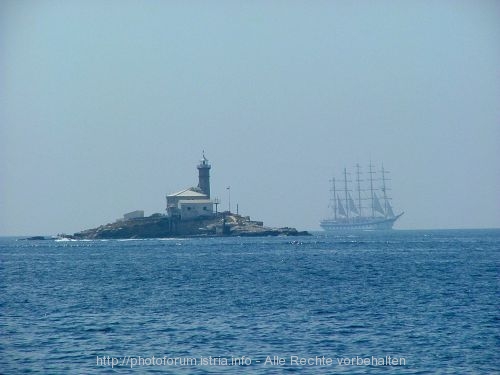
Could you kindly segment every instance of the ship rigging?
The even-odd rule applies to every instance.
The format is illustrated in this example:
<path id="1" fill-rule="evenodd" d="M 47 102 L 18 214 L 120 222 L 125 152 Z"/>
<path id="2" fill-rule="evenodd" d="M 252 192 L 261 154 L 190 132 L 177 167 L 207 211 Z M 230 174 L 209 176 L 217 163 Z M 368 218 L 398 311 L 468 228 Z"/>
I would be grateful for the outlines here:
<path id="1" fill-rule="evenodd" d="M 350 186 L 351 180 L 347 179 L 349 174 L 346 168 L 344 168 L 340 189 L 337 188 L 335 177 L 331 181 L 331 195 L 329 207 L 332 209 L 332 217 L 321 220 L 320 225 L 325 231 L 354 230 L 377 230 L 392 229 L 394 222 L 404 214 L 402 213 L 395 215 L 392 207 L 390 203 L 391 198 L 387 194 L 388 189 L 387 183 L 390 179 L 386 176 L 389 172 L 382 167 L 380 171 L 380 178 L 375 177 L 376 173 L 372 164 L 370 163 L 368 169 L 368 188 L 363 188 L 361 183 L 364 182 L 361 178 L 361 168 L 359 164 L 356 165 L 355 197 L 358 200 L 355 202 L 352 196 Z M 376 188 L 373 182 L 380 182 L 380 187 Z M 364 201 L 368 201 L 368 206 L 363 205 Z M 379 199 L 378 190 L 382 194 Z"/>

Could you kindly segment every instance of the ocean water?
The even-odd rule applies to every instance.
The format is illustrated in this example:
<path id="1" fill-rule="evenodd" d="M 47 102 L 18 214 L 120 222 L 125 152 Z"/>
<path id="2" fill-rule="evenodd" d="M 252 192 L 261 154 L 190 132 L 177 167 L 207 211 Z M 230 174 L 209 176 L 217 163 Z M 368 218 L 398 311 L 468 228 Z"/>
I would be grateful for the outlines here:
<path id="1" fill-rule="evenodd" d="M 399 231 L 336 235 L 317 233 L 311 237 L 224 238 L 106 241 L 17 241 L 12 238 L 0 238 L 0 373 L 83 374 L 145 373 L 194 374 L 242 373 L 255 374 L 320 373 L 380 374 L 491 374 L 500 372 L 500 277 L 500 230 Z"/>

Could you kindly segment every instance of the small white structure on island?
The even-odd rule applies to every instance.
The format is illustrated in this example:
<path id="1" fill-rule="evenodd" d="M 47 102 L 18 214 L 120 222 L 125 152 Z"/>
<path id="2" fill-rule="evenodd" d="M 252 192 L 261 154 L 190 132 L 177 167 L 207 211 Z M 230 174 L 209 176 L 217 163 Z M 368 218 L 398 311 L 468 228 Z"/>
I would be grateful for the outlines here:
<path id="1" fill-rule="evenodd" d="M 211 200 L 201 199 L 196 200 L 180 200 L 178 204 L 179 210 L 180 208 L 181 219 L 189 219 L 198 217 L 211 216 L 213 215 L 213 203 Z"/>
<path id="2" fill-rule="evenodd" d="M 209 172 L 211 167 L 203 152 L 203 157 L 200 163 L 197 167 L 199 172 L 199 182 L 197 187 L 191 187 L 166 196 L 167 204 L 167 215 L 172 218 L 178 218 L 182 220 L 198 218 L 199 217 L 208 217 L 213 215 L 213 202 L 210 198 L 210 179 Z"/>

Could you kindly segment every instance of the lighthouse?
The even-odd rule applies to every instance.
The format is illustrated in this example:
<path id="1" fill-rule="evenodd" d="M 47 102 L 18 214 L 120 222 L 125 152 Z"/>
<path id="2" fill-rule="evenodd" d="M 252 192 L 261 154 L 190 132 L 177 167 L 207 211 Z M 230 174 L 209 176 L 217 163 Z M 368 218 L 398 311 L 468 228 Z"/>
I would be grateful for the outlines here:
<path id="1" fill-rule="evenodd" d="M 203 152 L 202 160 L 200 162 L 197 167 L 197 168 L 199 172 L 199 180 L 198 187 L 202 192 L 202 193 L 206 195 L 209 200 L 210 198 L 210 170 L 211 166 L 208 161 Z"/>

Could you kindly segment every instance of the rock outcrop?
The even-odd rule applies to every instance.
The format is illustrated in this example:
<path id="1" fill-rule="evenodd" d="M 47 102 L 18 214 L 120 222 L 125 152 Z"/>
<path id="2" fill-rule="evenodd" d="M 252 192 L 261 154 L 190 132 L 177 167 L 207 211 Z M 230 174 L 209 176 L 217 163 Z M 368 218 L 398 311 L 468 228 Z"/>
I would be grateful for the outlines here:
<path id="1" fill-rule="evenodd" d="M 145 238 L 188 237 L 211 236 L 273 236 L 284 235 L 288 236 L 309 235 L 307 231 L 298 231 L 294 228 L 285 227 L 283 228 L 272 228 L 264 226 L 262 222 L 249 220 L 251 218 L 229 213 L 221 213 L 208 218 L 199 218 L 188 220 L 174 220 L 167 216 L 157 214 L 147 217 L 119 221 L 79 232 L 67 237 L 75 239 L 122 239 Z"/>

